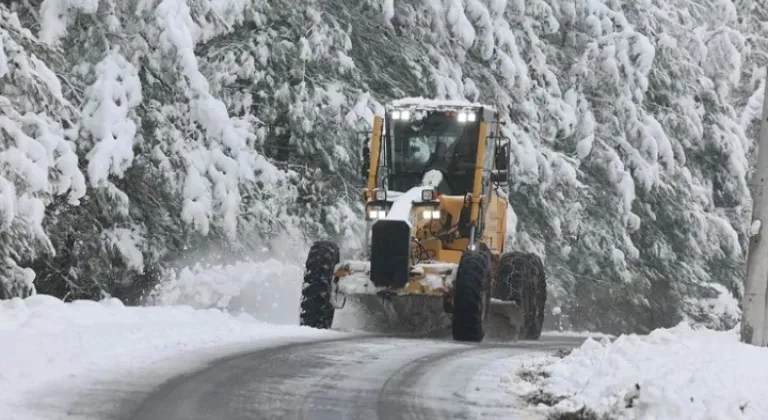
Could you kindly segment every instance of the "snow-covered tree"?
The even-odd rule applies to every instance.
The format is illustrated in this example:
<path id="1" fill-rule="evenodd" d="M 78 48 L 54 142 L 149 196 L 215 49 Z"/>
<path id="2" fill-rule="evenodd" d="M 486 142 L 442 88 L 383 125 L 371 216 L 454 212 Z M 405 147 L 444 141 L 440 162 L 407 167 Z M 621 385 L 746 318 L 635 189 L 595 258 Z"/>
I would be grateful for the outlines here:
<path id="1" fill-rule="evenodd" d="M 360 200 L 360 184 L 349 180 L 360 180 L 360 154 L 362 144 L 368 137 L 374 109 L 380 105 L 370 101 L 370 96 L 362 91 L 361 75 L 349 53 L 352 46 L 350 37 L 328 13 L 320 8 L 321 2 L 304 2 L 304 7 L 287 8 L 282 5 L 257 4 L 240 27 L 206 42 L 198 48 L 206 63 L 205 72 L 210 75 L 212 89 L 219 94 L 232 112 L 244 115 L 255 115 L 261 128 L 258 150 L 292 175 L 290 183 L 297 193 L 296 203 L 288 210 L 295 223 L 305 234 L 314 237 L 329 235 L 340 238 L 360 237 L 359 217 L 348 213 L 349 203 Z"/>
<path id="2" fill-rule="evenodd" d="M 48 55 L 38 40 L 6 6 L 0 4 L 0 297 L 25 296 L 34 293 L 34 271 L 25 266 L 37 258 L 45 258 L 56 251 L 43 227 L 47 204 L 58 197 L 72 206 L 78 205 L 85 192 L 84 176 L 80 170 L 74 144 L 77 135 L 72 128 L 72 120 L 77 118 L 77 109 L 63 95 L 61 82 L 43 59 L 57 59 Z"/>
<path id="3" fill-rule="evenodd" d="M 746 153 L 751 144 L 734 123 L 735 114 L 727 102 L 727 93 L 737 81 L 727 69 L 716 70 L 712 63 L 731 62 L 740 56 L 740 35 L 728 27 L 731 9 L 721 11 L 723 15 L 702 14 L 698 7 L 684 2 L 648 2 L 622 5 L 620 10 L 610 8 L 610 3 L 585 12 L 575 30 L 564 36 L 588 40 L 586 50 L 575 68 L 577 82 L 591 104 L 589 127 L 596 127 L 588 156 L 581 163 L 590 185 L 600 185 L 603 179 L 615 187 L 619 197 L 597 201 L 601 208 L 617 208 L 622 224 L 612 224 L 599 245 L 588 246 L 607 256 L 600 265 L 598 255 L 573 255 L 590 266 L 573 285 L 575 320 L 584 327 L 609 323 L 618 331 L 641 325 L 670 325 L 687 315 L 700 312 L 698 298 L 715 299 L 724 291 L 716 285 L 721 282 L 737 295 L 743 243 L 739 242 L 748 197 Z M 616 271 L 604 281 L 596 281 L 595 275 L 612 265 Z M 616 317 L 602 311 L 608 306 L 627 312 L 632 316 Z M 713 324 L 734 323 L 733 314 L 725 314 L 724 320 L 712 319 Z M 678 24 L 670 26 L 669 17 L 674 9 Z M 587 228 L 586 236 L 594 236 L 595 229 Z M 604 214 L 587 220 L 606 218 Z M 713 3 L 707 10 L 718 10 Z"/>
<path id="4" fill-rule="evenodd" d="M 361 236 L 359 196 L 363 184 L 359 156 L 373 117 L 387 101 L 404 96 L 463 98 L 498 106 L 507 122 L 502 131 L 513 141 L 510 197 L 515 228 L 509 246 L 543 255 L 550 277 L 551 306 L 561 306 L 576 327 L 621 331 L 642 331 L 686 319 L 721 327 L 733 325 L 740 295 L 750 201 L 748 187 L 768 56 L 765 4 L 755 0 L 599 0 L 431 0 L 427 2 L 311 0 L 217 2 L 210 0 L 79 1 L 17 1 L 1 7 L 0 106 L 4 146 L 0 176 L 0 268 L 0 276 L 12 296 L 32 292 L 32 268 L 37 288 L 68 297 L 95 297 L 106 293 L 137 300 L 170 266 L 206 259 L 239 259 L 285 233 L 298 242 L 330 236 L 354 250 Z"/>

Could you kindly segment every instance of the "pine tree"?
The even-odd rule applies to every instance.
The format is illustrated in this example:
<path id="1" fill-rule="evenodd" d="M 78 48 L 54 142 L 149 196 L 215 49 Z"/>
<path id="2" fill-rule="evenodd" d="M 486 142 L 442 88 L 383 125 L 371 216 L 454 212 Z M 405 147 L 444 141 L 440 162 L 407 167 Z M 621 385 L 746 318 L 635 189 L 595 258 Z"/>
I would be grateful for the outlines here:
<path id="1" fill-rule="evenodd" d="M 29 295 L 35 292 L 35 272 L 26 266 L 35 258 L 47 258 L 56 251 L 43 225 L 47 205 L 54 199 L 64 200 L 71 206 L 78 205 L 85 192 L 84 176 L 79 169 L 74 142 L 76 135 L 72 129 L 72 121 L 77 119 L 77 110 L 63 95 L 61 82 L 45 61 L 59 59 L 22 26 L 17 15 L 4 5 L 0 5 L 0 298 Z"/>
<path id="2" fill-rule="evenodd" d="M 768 9 L 756 0 L 718 1 L 651 0 L 647 2 L 566 0 L 559 1 L 447 0 L 426 2 L 289 0 L 280 4 L 199 0 L 91 1 L 71 4 L 47 0 L 1 6 L 0 113 L 5 131 L 0 179 L 0 254 L 5 264 L 0 272 L 7 295 L 25 295 L 37 289 L 69 298 L 115 295 L 135 302 L 170 269 L 200 261 L 221 262 L 241 260 L 287 234 L 299 249 L 309 241 L 324 237 L 342 242 L 348 254 L 359 247 L 362 234 L 360 190 L 363 185 L 360 156 L 373 117 L 387 101 L 405 96 L 464 99 L 495 105 L 507 121 L 502 132 L 512 140 L 511 205 L 511 248 L 539 253 L 545 259 L 550 281 L 550 306 L 561 306 L 576 328 L 639 332 L 685 320 L 729 328 L 737 316 L 750 207 L 748 185 L 768 53 L 764 25 Z"/>

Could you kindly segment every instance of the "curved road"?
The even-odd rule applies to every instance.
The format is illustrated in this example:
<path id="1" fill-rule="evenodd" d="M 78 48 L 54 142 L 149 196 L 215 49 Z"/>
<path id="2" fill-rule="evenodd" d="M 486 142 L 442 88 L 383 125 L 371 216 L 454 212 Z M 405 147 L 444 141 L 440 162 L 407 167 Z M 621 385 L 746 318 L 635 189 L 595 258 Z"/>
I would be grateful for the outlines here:
<path id="1" fill-rule="evenodd" d="M 130 418 L 143 420 L 250 419 L 424 419 L 471 418 L 477 415 L 510 418 L 514 410 L 514 402 L 507 400 L 499 381 L 502 373 L 487 374 L 495 369 L 493 363 L 524 354 L 578 346 L 585 339 L 574 337 L 544 337 L 536 342 L 464 344 L 450 341 L 396 338 L 376 336 L 357 337 L 287 345 L 265 349 L 216 362 L 203 370 L 168 382 L 147 398 Z M 496 394 L 473 399 L 466 398 L 473 391 Z M 481 388 L 484 370 L 488 385 Z"/>

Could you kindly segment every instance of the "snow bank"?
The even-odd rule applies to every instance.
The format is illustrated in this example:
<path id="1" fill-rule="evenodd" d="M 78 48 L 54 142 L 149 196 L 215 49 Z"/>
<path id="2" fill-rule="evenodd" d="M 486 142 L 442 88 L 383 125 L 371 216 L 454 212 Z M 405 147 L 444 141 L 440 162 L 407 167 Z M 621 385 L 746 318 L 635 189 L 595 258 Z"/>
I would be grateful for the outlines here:
<path id="1" fill-rule="evenodd" d="M 69 417 L 72 404 L 79 398 L 77 394 L 90 387 L 96 387 L 98 392 L 87 396 L 84 410 L 94 410 L 99 396 L 104 396 L 103 383 L 119 379 L 120 387 L 115 387 L 118 398 L 145 392 L 173 376 L 198 367 L 206 358 L 200 355 L 207 353 L 207 360 L 248 349 L 280 344 L 281 340 L 298 340 L 340 336 L 338 332 L 321 331 L 297 326 L 279 326 L 258 321 L 244 313 L 235 317 L 218 310 L 196 310 L 188 306 L 150 307 L 126 307 L 118 300 L 63 302 L 50 296 L 38 295 L 21 300 L 0 301 L 0 409 L 1 417 L 25 419 Z M 108 418 L 107 414 L 93 414 L 92 418 Z"/>
<path id="2" fill-rule="evenodd" d="M 768 350 L 740 343 L 737 331 L 721 332 L 705 329 L 694 329 L 683 323 L 671 329 L 659 329 L 646 336 L 629 335 L 619 337 L 613 343 L 604 338 L 600 343 L 590 339 L 563 359 L 549 357 L 536 363 L 543 369 L 530 381 L 541 392 L 552 397 L 553 408 L 541 409 L 571 412 L 584 408 L 612 418 L 647 419 L 762 419 L 768 411 L 768 362 Z"/>
<path id="3" fill-rule="evenodd" d="M 616 337 L 614 335 L 597 332 L 585 331 L 579 331 L 565 330 L 563 331 L 547 330 L 546 333 L 548 336 L 557 337 L 582 337 L 596 339 L 600 339 L 607 338 L 612 339 Z"/>

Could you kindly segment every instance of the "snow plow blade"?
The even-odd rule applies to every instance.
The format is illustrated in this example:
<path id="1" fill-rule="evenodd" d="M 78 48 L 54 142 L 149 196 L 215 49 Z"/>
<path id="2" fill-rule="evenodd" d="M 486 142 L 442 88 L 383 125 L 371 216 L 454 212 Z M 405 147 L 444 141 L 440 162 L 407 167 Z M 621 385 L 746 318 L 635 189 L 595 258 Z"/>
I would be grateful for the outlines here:
<path id="1" fill-rule="evenodd" d="M 370 279 L 370 263 L 366 261 L 347 261 L 336 265 L 332 293 L 335 302 L 339 302 L 339 296 L 351 297 L 364 306 L 369 315 L 382 316 L 377 322 L 381 328 L 386 324 L 393 330 L 413 332 L 439 329 L 449 327 L 451 319 L 444 314 L 445 300 L 451 300 L 458 265 L 449 263 L 424 263 L 415 265 L 411 268 L 409 279 L 403 287 L 377 287 Z M 523 322 L 523 314 L 518 304 L 514 302 L 491 298 L 487 307 L 485 325 L 486 338 L 498 341 L 517 341 Z M 394 298 L 382 300 L 377 297 L 389 297 Z"/>
<path id="2" fill-rule="evenodd" d="M 523 313 L 520 307 L 516 302 L 499 300 L 491 298 L 486 320 L 486 338 L 498 341 L 518 341 L 523 324 Z"/>
<path id="3" fill-rule="evenodd" d="M 445 310 L 445 301 L 450 299 L 458 265 L 447 263 L 428 263 L 411 265 L 407 281 L 401 286 L 376 286 L 370 278 L 370 261 L 348 261 L 337 264 L 331 286 L 331 302 L 337 310 L 343 308 L 348 300 L 355 309 L 355 323 L 364 323 L 363 330 L 375 330 L 381 333 L 412 336 L 442 336 L 450 327 L 450 317 Z"/>
<path id="4" fill-rule="evenodd" d="M 403 287 L 378 287 L 370 280 L 370 262 L 364 261 L 346 261 L 337 265 L 334 274 L 334 291 L 346 295 L 395 295 L 399 296 L 414 295 L 424 295 L 438 297 L 449 295 L 455 280 L 458 265 L 450 263 L 423 263 L 414 265 L 410 268 L 409 279 Z"/>

